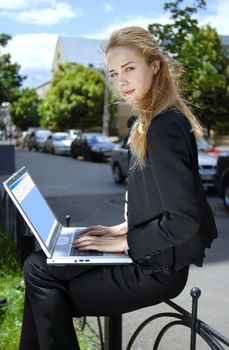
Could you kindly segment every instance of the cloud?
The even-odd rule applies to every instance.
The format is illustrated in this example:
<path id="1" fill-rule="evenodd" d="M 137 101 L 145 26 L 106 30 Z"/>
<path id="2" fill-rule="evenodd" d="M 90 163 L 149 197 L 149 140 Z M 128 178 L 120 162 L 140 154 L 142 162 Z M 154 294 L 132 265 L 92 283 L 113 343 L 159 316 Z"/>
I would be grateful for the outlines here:
<path id="1" fill-rule="evenodd" d="M 28 75 L 28 79 L 24 83 L 25 86 L 30 86 L 32 87 L 37 86 L 46 81 L 50 78 L 51 74 L 52 65 L 54 57 L 55 48 L 57 41 L 58 35 L 56 34 L 38 33 L 32 34 L 18 35 L 14 36 L 9 42 L 7 46 L 0 51 L 3 53 L 9 52 L 11 56 L 12 62 L 17 62 L 21 67 L 21 71 L 20 71 L 22 75 Z"/>
<path id="2" fill-rule="evenodd" d="M 0 10 L 5 9 L 10 9 L 14 10 L 28 7 L 28 0 L 1 0 L 0 3 Z"/>
<path id="3" fill-rule="evenodd" d="M 148 14 L 145 16 L 139 16 L 135 17 L 131 16 L 126 16 L 120 20 L 116 20 L 107 27 L 100 30 L 96 30 L 88 34 L 84 36 L 90 38 L 104 39 L 108 38 L 113 31 L 121 28 L 127 26 L 140 26 L 147 29 L 148 25 L 154 23 L 167 24 L 172 23 L 169 13 L 165 12 L 157 15 L 153 14 Z M 209 24 L 217 30 L 220 35 L 229 35 L 228 23 L 229 13 L 229 0 L 218 0 L 213 3 L 211 3 L 208 7 L 209 12 L 202 11 L 201 16 L 199 13 L 197 16 L 200 26 L 204 25 Z"/>
<path id="4" fill-rule="evenodd" d="M 211 15 L 207 14 L 203 16 L 198 16 L 198 20 L 200 24 L 201 25 L 205 25 L 209 24 L 213 27 L 216 28 L 217 32 L 222 35 L 229 35 L 228 19 L 229 17 L 229 0 L 219 0 L 221 1 L 216 1 L 214 4 L 214 8 L 212 5 L 212 11 Z"/>
<path id="5" fill-rule="evenodd" d="M 63 19 L 70 19 L 76 16 L 82 15 L 80 11 L 73 12 L 73 11 L 68 4 L 60 3 L 53 8 L 36 9 L 25 12 L 20 12 L 17 17 L 20 22 L 33 24 L 40 25 L 51 25 L 56 24 L 62 20 Z"/>
<path id="6" fill-rule="evenodd" d="M 40 34 L 33 34 L 17 35 L 12 38 L 6 47 L 2 49 L 2 52 L 10 52 L 13 62 L 16 62 L 24 68 L 30 68 L 47 67 L 51 70 L 52 63 L 54 56 L 55 46 L 57 41 L 58 35 L 56 34 L 38 33 Z"/>
<path id="7" fill-rule="evenodd" d="M 112 32 L 126 26 L 139 26 L 144 28 L 147 29 L 149 24 L 156 23 L 164 24 L 171 23 L 171 21 L 169 18 L 169 14 L 164 13 L 156 17 L 141 17 L 143 16 L 133 17 L 129 16 L 127 17 L 123 20 L 114 22 L 114 23 L 103 29 L 98 31 L 95 31 L 92 33 L 84 36 L 90 38 L 105 39 L 109 37 Z"/>
<path id="8" fill-rule="evenodd" d="M 25 8 L 24 10 L 14 11 L 10 10 L 5 6 L 6 10 L 0 12 L 0 15 L 20 22 L 25 23 L 39 25 L 48 25 L 50 26 L 58 23 L 64 19 L 70 19 L 82 15 L 82 11 L 79 9 L 72 9 L 71 6 L 64 2 L 58 2 L 55 0 L 46 1 L 48 0 L 34 0 L 30 2 L 21 0 L 13 0 L 18 10 L 20 6 Z M 46 4 L 48 2 L 48 7 L 44 7 L 40 5 Z"/>
<path id="9" fill-rule="evenodd" d="M 115 11 L 114 7 L 110 4 L 106 3 L 103 4 L 104 10 L 104 12 L 108 12 L 106 13 L 110 12 L 114 12 Z"/>

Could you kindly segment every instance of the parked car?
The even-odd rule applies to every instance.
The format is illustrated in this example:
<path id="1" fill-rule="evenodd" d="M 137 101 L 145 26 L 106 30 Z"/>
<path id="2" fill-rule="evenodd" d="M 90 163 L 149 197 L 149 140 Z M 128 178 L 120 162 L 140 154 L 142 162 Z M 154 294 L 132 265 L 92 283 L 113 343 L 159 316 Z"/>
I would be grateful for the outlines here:
<path id="1" fill-rule="evenodd" d="M 97 161 L 107 159 L 111 157 L 111 153 L 114 148 L 115 148 L 115 144 L 106 136 L 100 133 L 81 133 L 74 139 L 71 145 L 71 155 L 74 159 L 75 158 L 79 156 L 83 156 L 85 160 L 92 161 Z"/>
<path id="2" fill-rule="evenodd" d="M 198 151 L 198 158 L 199 168 L 199 172 L 203 185 L 205 188 L 205 189 L 214 187 L 214 180 L 216 172 L 217 161 L 217 157 L 213 155 L 208 155 L 210 154 L 200 151 Z"/>
<path id="3" fill-rule="evenodd" d="M 73 139 L 82 133 L 82 131 L 78 129 L 70 129 L 66 131 L 70 134 L 70 135 L 72 138 Z"/>
<path id="4" fill-rule="evenodd" d="M 197 145 L 198 151 L 201 151 L 210 155 L 218 157 L 220 153 L 220 150 L 218 149 L 209 142 L 206 138 L 202 137 L 202 138 L 197 139 Z"/>
<path id="5" fill-rule="evenodd" d="M 111 160 L 111 165 L 114 182 L 118 184 L 122 184 L 124 182 L 128 172 L 128 146 L 123 142 L 117 147 L 112 151 Z"/>
<path id="6" fill-rule="evenodd" d="M 50 130 L 42 129 L 37 129 L 33 131 L 32 131 L 28 139 L 28 146 L 29 150 L 36 149 L 34 150 L 38 151 L 43 149 L 43 145 L 49 135 L 51 135 L 51 131 Z"/>
<path id="7" fill-rule="evenodd" d="M 71 144 L 73 139 L 72 138 L 67 132 L 55 132 L 48 136 L 48 137 L 44 143 L 43 146 L 43 151 L 46 152 L 54 154 L 63 154 L 68 155 L 70 154 Z"/>
<path id="8" fill-rule="evenodd" d="M 216 190 L 217 190 L 220 195 L 223 199 L 225 207 L 229 212 L 229 152 L 224 152 L 223 154 L 222 152 L 218 158 L 216 172 L 214 181 Z"/>
<path id="9" fill-rule="evenodd" d="M 128 148 L 124 143 L 119 146 L 112 151 L 111 162 L 111 166 L 113 177 L 114 183 L 120 184 L 124 182 L 128 172 Z M 217 157 L 207 154 L 199 150 L 198 155 L 199 167 L 199 171 L 204 187 L 207 188 L 214 187 L 214 179 L 216 171 Z"/>

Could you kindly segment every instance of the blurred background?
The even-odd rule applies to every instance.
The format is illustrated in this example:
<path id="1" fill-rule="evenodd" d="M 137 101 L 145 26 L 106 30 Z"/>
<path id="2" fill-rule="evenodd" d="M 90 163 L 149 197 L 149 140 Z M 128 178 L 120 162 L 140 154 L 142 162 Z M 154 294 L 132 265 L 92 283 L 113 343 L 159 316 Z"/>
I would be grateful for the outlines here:
<path id="1" fill-rule="evenodd" d="M 185 73 L 181 81 L 184 96 L 204 126 L 204 136 L 198 140 L 199 171 L 210 204 L 214 212 L 219 232 L 219 238 L 207 256 L 205 269 L 192 268 L 187 288 L 197 285 L 211 294 L 203 300 L 202 316 L 206 320 L 214 320 L 216 328 L 225 333 L 228 329 L 228 301 L 226 283 L 228 279 L 229 171 L 229 0 L 174 0 L 169 1 L 137 0 L 126 1 L 112 0 L 107 1 L 95 0 L 74 1 L 70 0 L 0 0 L 0 183 L 14 171 L 25 165 L 61 223 L 65 225 L 65 214 L 71 214 L 71 225 L 103 224 L 110 225 L 123 221 L 123 213 L 125 186 L 128 169 L 127 120 L 134 116 L 132 110 L 122 101 L 118 101 L 109 90 L 103 48 L 105 41 L 113 30 L 130 25 L 142 26 L 152 32 L 160 43 L 162 51 L 183 63 Z M 0 273 L 0 315 L 1 311 L 1 296 L 5 306 L 6 299 L 10 300 L 7 317 L 0 319 L 0 349 L 17 349 L 20 330 L 23 295 L 23 285 L 21 273 L 21 265 L 26 256 L 35 248 L 33 239 L 0 185 Z M 177 340 L 173 349 L 170 341 L 163 349 L 178 350 L 184 348 L 178 333 L 173 333 Z M 125 340 L 132 331 L 132 323 L 137 321 L 138 316 L 125 319 L 126 330 L 124 336 Z M 186 289 L 179 300 L 183 306 L 189 305 L 188 293 Z M 143 343 L 137 349 L 147 349 L 148 333 Z M 15 254 L 20 266 L 6 258 Z M 17 254 L 12 247 L 12 240 L 15 246 Z M 7 247 L 6 254 L 1 247 Z M 145 310 L 140 317 L 145 318 Z M 199 349 L 204 350 L 204 346 L 200 345 Z"/>

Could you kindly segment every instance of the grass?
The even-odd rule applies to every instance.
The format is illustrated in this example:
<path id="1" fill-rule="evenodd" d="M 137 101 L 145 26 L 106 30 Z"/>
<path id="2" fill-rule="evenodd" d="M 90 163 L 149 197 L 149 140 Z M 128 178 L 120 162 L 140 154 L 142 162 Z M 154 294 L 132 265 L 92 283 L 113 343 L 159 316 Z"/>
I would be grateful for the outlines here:
<path id="1" fill-rule="evenodd" d="M 7 303 L 6 307 L 0 309 L 0 350 L 14 350 L 18 349 L 22 322 L 22 318 L 25 288 L 16 250 L 14 243 L 9 234 L 4 233 L 0 228 L 0 297 L 4 297 L 7 298 Z M 81 331 L 79 325 L 78 327 L 79 322 L 75 322 L 77 334 L 81 350 L 96 350 L 100 349 L 97 336 L 87 327 L 85 327 L 84 332 Z"/>
<path id="2" fill-rule="evenodd" d="M 24 291 L 21 274 L 17 272 L 13 273 L 12 271 L 1 271 L 0 283 L 1 287 L 1 296 L 6 297 L 7 299 L 7 305 L 0 315 L 0 350 L 14 350 L 18 348 L 21 326 L 22 311 L 23 307 Z"/>
<path id="3" fill-rule="evenodd" d="M 3 309 L 0 310 L 0 350 L 14 350 L 18 348 L 19 338 L 20 334 L 22 313 L 24 294 L 24 289 L 21 271 L 18 261 L 16 250 L 15 246 L 13 241 L 9 235 L 0 231 L 0 267 L 1 265 L 0 274 L 0 297 L 7 297 L 7 306 Z"/>

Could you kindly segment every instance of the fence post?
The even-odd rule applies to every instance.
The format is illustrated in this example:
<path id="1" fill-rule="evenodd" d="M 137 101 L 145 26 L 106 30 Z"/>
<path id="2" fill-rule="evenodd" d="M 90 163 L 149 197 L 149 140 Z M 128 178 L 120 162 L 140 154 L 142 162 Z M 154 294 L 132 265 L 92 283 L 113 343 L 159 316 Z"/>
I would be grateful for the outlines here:
<path id="1" fill-rule="evenodd" d="M 192 312 L 191 329 L 191 333 L 190 346 L 190 350 L 196 350 L 196 342 L 197 324 L 197 318 L 198 304 L 198 300 L 201 294 L 201 290 L 197 287 L 193 287 L 195 288 L 192 288 L 190 293 L 192 297 Z"/>

